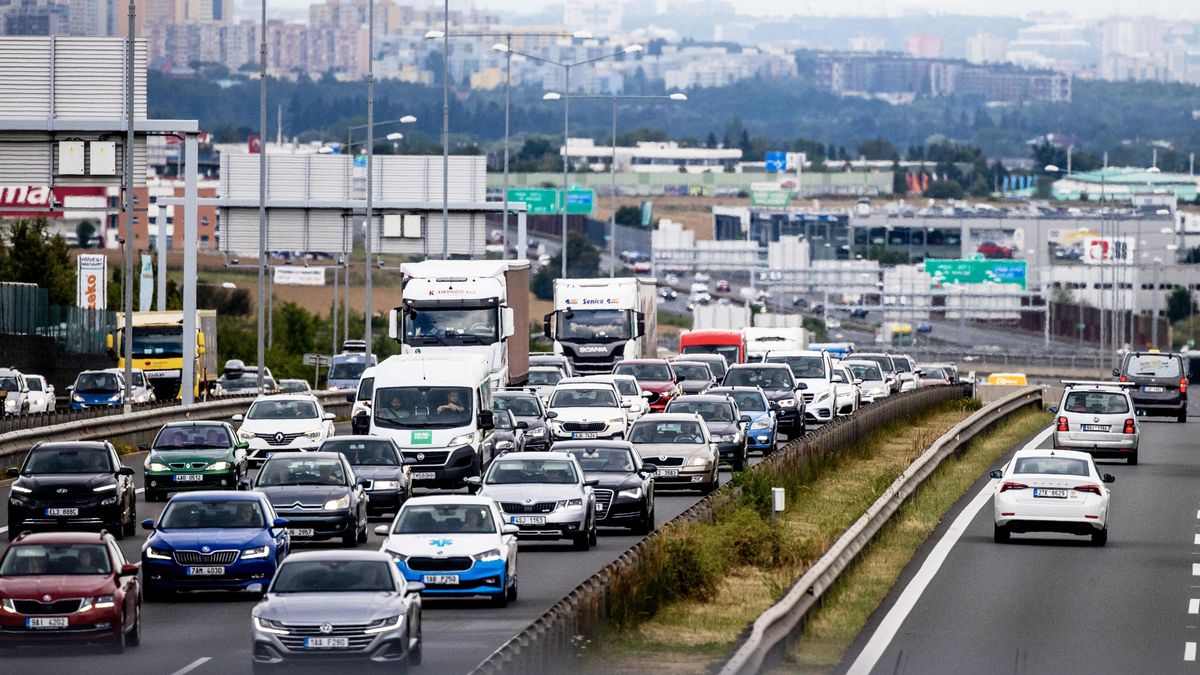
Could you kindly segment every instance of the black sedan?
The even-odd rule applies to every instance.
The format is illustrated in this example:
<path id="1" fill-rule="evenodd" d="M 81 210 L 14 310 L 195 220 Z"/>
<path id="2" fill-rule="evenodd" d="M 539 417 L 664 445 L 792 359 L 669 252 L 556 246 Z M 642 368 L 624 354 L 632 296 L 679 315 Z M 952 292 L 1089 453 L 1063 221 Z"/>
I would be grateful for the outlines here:
<path id="1" fill-rule="evenodd" d="M 108 530 L 117 538 L 133 535 L 136 525 L 136 501 L 133 469 L 122 465 L 112 444 L 108 442 L 77 441 L 71 442 L 38 443 L 28 452 L 20 469 L 10 467 L 5 474 L 16 479 L 11 485 L 8 513 L 8 536 L 11 541 L 26 530 L 46 529 L 71 530 Z"/>
<path id="2" fill-rule="evenodd" d="M 405 467 L 401 450 L 391 437 L 356 436 L 336 436 L 328 439 L 318 448 L 322 452 L 335 452 L 344 455 L 358 478 L 366 481 L 364 487 L 368 497 L 367 512 L 370 517 L 378 517 L 388 513 L 395 514 L 411 494 L 411 471 Z"/>
<path id="3" fill-rule="evenodd" d="M 294 543 L 299 543 L 340 537 L 343 545 L 353 547 L 367 541 L 367 496 L 363 486 L 370 481 L 357 477 L 345 455 L 334 452 L 279 453 L 266 461 L 252 485 L 253 489 L 265 494 L 280 517 L 287 520 L 287 529 Z"/>
<path id="4" fill-rule="evenodd" d="M 510 410 L 516 418 L 517 422 L 524 422 L 527 426 L 524 433 L 525 441 L 525 449 L 531 451 L 543 451 L 549 448 L 549 434 L 545 419 L 545 410 L 540 400 L 535 393 L 524 389 L 518 390 L 514 389 L 497 392 L 493 394 L 493 404 L 496 410 Z"/>
<path id="5" fill-rule="evenodd" d="M 654 475 L 657 469 L 653 464 L 643 463 L 640 455 L 629 441 L 563 441 L 553 444 L 551 451 L 568 453 L 576 457 L 585 474 L 585 479 L 600 481 L 595 487 L 597 526 L 627 527 L 640 535 L 648 533 L 655 528 L 655 486 Z"/>

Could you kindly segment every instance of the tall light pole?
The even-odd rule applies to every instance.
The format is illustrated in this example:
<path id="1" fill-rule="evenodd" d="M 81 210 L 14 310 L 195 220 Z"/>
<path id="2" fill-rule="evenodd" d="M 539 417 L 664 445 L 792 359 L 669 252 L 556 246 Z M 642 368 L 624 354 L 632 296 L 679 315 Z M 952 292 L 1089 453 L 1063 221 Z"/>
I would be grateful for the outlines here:
<path id="1" fill-rule="evenodd" d="M 136 5 L 134 0 L 130 0 L 128 7 L 128 29 L 126 41 L 125 87 L 126 133 L 123 162 L 123 174 L 124 192 L 123 207 L 125 214 L 124 263 L 122 308 L 123 312 L 122 349 L 124 361 L 124 412 L 128 414 L 132 409 L 133 313 L 134 257 L 133 253 L 134 239 L 133 225 L 135 130 L 135 55 Z"/>
<path id="2" fill-rule="evenodd" d="M 425 34 L 425 39 L 441 39 L 443 43 L 442 90 L 443 95 L 442 114 L 442 157 L 443 161 L 442 220 L 442 259 L 448 259 L 448 170 L 449 136 L 448 126 L 449 122 L 449 88 L 448 81 L 449 39 L 450 35 L 448 22 L 449 0 L 443 0 L 443 31 L 430 31 Z"/>
<path id="3" fill-rule="evenodd" d="M 373 157 L 374 135 L 374 77 L 373 73 L 374 53 L 374 0 L 367 0 L 368 10 L 368 54 L 367 87 L 366 156 L 366 194 L 365 217 L 365 270 L 364 327 L 365 354 L 368 365 L 372 351 L 372 271 L 371 267 L 373 228 Z"/>
<path id="4" fill-rule="evenodd" d="M 266 208 L 267 186 L 267 161 L 265 140 L 267 136 L 267 13 L 266 0 L 261 0 L 260 83 L 259 150 L 259 247 L 257 337 L 257 386 L 259 394 L 264 391 L 265 351 L 264 335 L 267 292 L 266 284 L 267 246 L 267 219 Z"/>

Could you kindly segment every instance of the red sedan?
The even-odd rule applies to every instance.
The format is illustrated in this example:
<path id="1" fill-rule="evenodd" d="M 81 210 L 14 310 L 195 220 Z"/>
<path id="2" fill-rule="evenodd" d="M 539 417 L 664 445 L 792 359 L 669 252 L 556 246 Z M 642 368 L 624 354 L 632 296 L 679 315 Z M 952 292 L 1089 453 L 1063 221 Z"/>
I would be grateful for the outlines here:
<path id="1" fill-rule="evenodd" d="M 117 653 L 124 652 L 126 645 L 139 645 L 141 600 L 137 566 L 127 562 L 113 537 L 106 533 L 60 532 L 54 533 L 22 534 L 6 547 L 0 560 L 0 644 L 7 646 L 86 642 L 104 644 Z"/>
<path id="2" fill-rule="evenodd" d="M 683 378 L 676 374 L 668 361 L 661 359 L 630 359 L 618 363 L 613 370 L 613 374 L 632 375 L 637 381 L 644 394 L 649 393 L 648 401 L 650 412 L 662 412 L 671 399 L 681 392 L 679 385 Z"/>

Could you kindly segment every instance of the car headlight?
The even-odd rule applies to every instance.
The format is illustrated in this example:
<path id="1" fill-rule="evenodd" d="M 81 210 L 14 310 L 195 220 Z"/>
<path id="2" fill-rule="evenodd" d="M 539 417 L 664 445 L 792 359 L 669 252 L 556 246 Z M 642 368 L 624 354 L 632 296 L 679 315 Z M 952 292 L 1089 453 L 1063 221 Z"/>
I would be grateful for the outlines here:
<path id="1" fill-rule="evenodd" d="M 256 629 L 265 633 L 279 635 L 286 635 L 290 633 L 278 622 L 261 618 L 256 615 L 253 619 Z"/>
<path id="2" fill-rule="evenodd" d="M 121 399 L 121 395 L 120 393 L 116 393 L 111 396 L 107 399 L 107 402 L 119 402 Z"/>
<path id="3" fill-rule="evenodd" d="M 632 499 L 641 499 L 643 492 L 640 486 L 630 490 L 622 490 L 618 492 L 618 497 Z"/>
<path id="4" fill-rule="evenodd" d="M 391 490 L 400 488 L 402 485 L 402 481 L 390 480 L 377 480 L 372 483 L 372 490 Z"/>
<path id="5" fill-rule="evenodd" d="M 535 428 L 531 428 L 526 431 L 526 436 L 533 438 L 539 438 L 545 436 L 546 432 L 546 427 L 537 427 Z"/>
<path id="6" fill-rule="evenodd" d="M 160 472 L 164 472 L 169 470 L 168 466 L 162 463 L 158 462 L 148 462 L 145 464 L 145 468 L 147 471 Z"/>
<path id="7" fill-rule="evenodd" d="M 578 508 L 582 508 L 583 500 L 579 498 L 574 499 L 562 500 L 557 502 L 556 509 L 561 509 L 565 508 L 569 509 Z"/>
<path id="8" fill-rule="evenodd" d="M 170 551 L 151 547 L 146 549 L 146 556 L 148 559 L 163 560 L 171 560 L 172 558 Z"/>
<path id="9" fill-rule="evenodd" d="M 246 440 L 251 440 L 257 437 L 254 432 L 242 429 L 239 429 L 237 433 L 239 439 Z"/>
<path id="10" fill-rule="evenodd" d="M 370 634 L 375 634 L 395 630 L 401 627 L 404 621 L 404 614 L 392 617 L 373 622 L 372 626 L 364 629 L 363 633 Z"/>
<path id="11" fill-rule="evenodd" d="M 115 483 L 113 484 L 103 485 L 93 488 L 93 492 L 97 493 L 102 492 L 110 491 L 116 489 L 117 485 Z"/>
<path id="12" fill-rule="evenodd" d="M 80 395 L 79 394 L 76 394 L 72 395 L 72 401 L 77 402 L 83 402 L 84 398 Z"/>
<path id="13" fill-rule="evenodd" d="M 788 398 L 786 399 L 781 399 L 778 403 L 779 406 L 785 408 L 793 408 L 797 406 L 797 402 L 795 398 Z"/>
<path id="14" fill-rule="evenodd" d="M 241 558 L 244 560 L 251 559 L 266 558 L 269 554 L 269 547 L 265 545 L 261 546 L 242 550 Z"/>
<path id="15" fill-rule="evenodd" d="M 323 506 L 323 510 L 336 510 L 347 509 L 350 504 L 350 496 L 347 494 L 339 498 L 327 500 Z"/>
<path id="16" fill-rule="evenodd" d="M 768 417 L 764 417 L 752 422 L 750 426 L 751 429 L 768 429 L 771 425 L 771 421 Z"/>
<path id="17" fill-rule="evenodd" d="M 454 446 L 471 444 L 474 440 L 474 433 L 466 433 L 453 438 L 448 444 L 448 446 Z"/>
<path id="18" fill-rule="evenodd" d="M 504 557 L 498 548 L 494 548 L 471 556 L 471 558 L 476 562 L 486 562 L 499 561 Z"/>
<path id="19" fill-rule="evenodd" d="M 12 613 L 17 613 L 12 599 L 8 598 L 2 598 L 0 601 L 0 608 L 7 612 Z"/>
<path id="20" fill-rule="evenodd" d="M 499 450 L 507 450 L 512 449 L 514 445 L 512 441 L 498 441 L 496 444 L 496 448 Z"/>
<path id="21" fill-rule="evenodd" d="M 694 466 L 703 466 L 707 465 L 711 463 L 710 459 L 703 457 L 694 457 L 689 460 L 689 465 Z"/>
<path id="22" fill-rule="evenodd" d="M 827 390 L 815 396 L 815 402 L 821 402 L 829 400 L 831 397 L 831 392 Z"/>
<path id="23" fill-rule="evenodd" d="M 713 441 L 721 443 L 726 443 L 735 442 L 738 438 L 737 434 L 725 434 L 721 435 L 713 435 Z"/>
<path id="24" fill-rule="evenodd" d="M 622 417 L 616 417 L 606 420 L 606 424 L 611 426 L 622 425 L 626 423 L 626 419 L 623 415 Z"/>
<path id="25" fill-rule="evenodd" d="M 115 606 L 115 600 L 113 595 L 102 595 L 93 597 L 85 598 L 77 611 L 84 612 L 94 609 L 107 609 Z"/>
<path id="26" fill-rule="evenodd" d="M 33 491 L 30 488 L 18 485 L 13 485 L 10 487 L 10 491 L 25 494 L 29 494 Z"/>
<path id="27" fill-rule="evenodd" d="M 221 471 L 228 470 L 231 466 L 229 462 L 225 461 L 220 461 L 210 464 L 205 470 L 214 471 Z"/>
<path id="28" fill-rule="evenodd" d="M 103 499 L 100 503 L 101 506 L 111 506 L 117 504 L 118 499 L 116 495 Z"/>
<path id="29" fill-rule="evenodd" d="M 324 429 L 317 429 L 304 432 L 304 437 L 310 440 L 314 440 L 319 441 L 324 437 Z"/>
<path id="30" fill-rule="evenodd" d="M 407 561 L 409 557 L 408 555 L 385 549 L 384 548 L 384 552 L 391 556 L 393 562 L 399 563 L 403 563 Z"/>

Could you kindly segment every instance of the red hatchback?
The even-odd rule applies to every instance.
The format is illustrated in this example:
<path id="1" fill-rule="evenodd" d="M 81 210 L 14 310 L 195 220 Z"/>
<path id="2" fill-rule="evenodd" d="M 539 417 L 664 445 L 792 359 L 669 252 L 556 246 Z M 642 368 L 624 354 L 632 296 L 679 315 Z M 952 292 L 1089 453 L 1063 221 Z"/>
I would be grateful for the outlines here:
<path id="1" fill-rule="evenodd" d="M 89 642 L 106 644 L 113 652 L 122 653 L 127 645 L 139 645 L 141 600 L 137 566 L 127 562 L 113 537 L 105 532 L 97 533 L 62 532 L 55 533 L 23 534 L 8 545 L 0 559 L 0 645 L 11 646 L 69 642 Z"/>
<path id="2" fill-rule="evenodd" d="M 633 359 L 621 361 L 614 367 L 613 374 L 633 375 L 642 391 L 650 394 L 648 401 L 651 412 L 662 412 L 673 397 L 682 392 L 678 383 L 682 381 L 682 376 L 677 376 L 669 362 L 661 359 Z"/>

